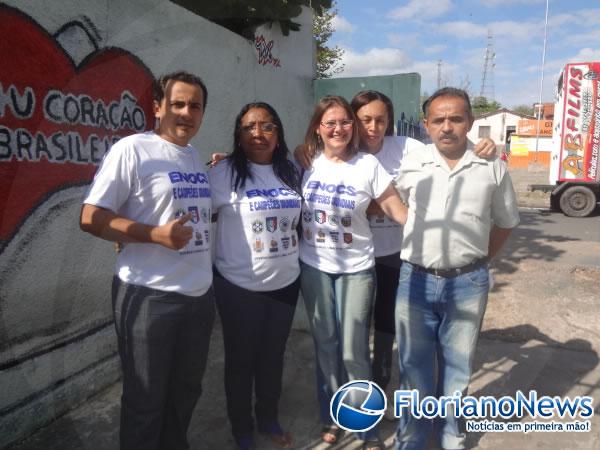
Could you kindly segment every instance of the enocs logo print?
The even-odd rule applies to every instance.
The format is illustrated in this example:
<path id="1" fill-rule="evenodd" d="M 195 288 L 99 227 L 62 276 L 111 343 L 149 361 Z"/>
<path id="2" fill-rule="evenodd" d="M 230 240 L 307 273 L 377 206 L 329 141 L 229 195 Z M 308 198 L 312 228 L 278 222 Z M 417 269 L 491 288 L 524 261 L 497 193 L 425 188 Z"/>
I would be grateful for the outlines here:
<path id="1" fill-rule="evenodd" d="M 347 431 L 354 432 L 361 432 L 370 430 L 380 421 L 384 414 L 387 404 L 387 400 L 383 391 L 376 383 L 366 380 L 355 380 L 347 383 L 337 390 L 332 399 L 330 405 L 330 413 L 331 417 L 336 424 Z"/>

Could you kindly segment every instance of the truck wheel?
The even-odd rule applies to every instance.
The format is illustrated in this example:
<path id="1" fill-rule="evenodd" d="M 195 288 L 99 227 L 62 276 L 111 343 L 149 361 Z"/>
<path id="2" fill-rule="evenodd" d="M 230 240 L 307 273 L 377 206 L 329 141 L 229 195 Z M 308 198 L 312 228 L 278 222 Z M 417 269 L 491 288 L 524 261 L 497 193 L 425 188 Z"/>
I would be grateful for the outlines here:
<path id="1" fill-rule="evenodd" d="M 551 194 L 550 199 L 550 208 L 551 210 L 556 212 L 561 211 L 560 204 L 560 195 Z"/>
<path id="2" fill-rule="evenodd" d="M 572 186 L 565 190 L 560 197 L 560 208 L 565 215 L 572 217 L 586 217 L 592 213 L 596 206 L 596 196 L 590 189 L 584 186 Z"/>

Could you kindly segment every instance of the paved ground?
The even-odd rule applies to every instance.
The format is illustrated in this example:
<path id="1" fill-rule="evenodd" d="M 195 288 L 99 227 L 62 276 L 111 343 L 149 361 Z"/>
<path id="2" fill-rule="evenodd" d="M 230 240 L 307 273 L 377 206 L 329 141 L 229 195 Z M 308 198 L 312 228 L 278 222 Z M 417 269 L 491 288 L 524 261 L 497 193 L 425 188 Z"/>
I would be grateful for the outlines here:
<path id="1" fill-rule="evenodd" d="M 535 388 L 541 396 L 589 395 L 600 399 L 600 322 L 598 318 L 600 267 L 600 217 L 570 219 L 559 214 L 533 210 L 522 210 L 522 225 L 514 232 L 500 262 L 494 264 L 495 286 L 491 294 L 479 344 L 470 392 L 474 395 L 512 396 L 517 389 L 527 392 Z M 120 385 L 116 384 L 12 449 L 22 450 L 58 450 L 81 449 L 100 450 L 117 448 L 118 408 Z M 280 422 L 293 434 L 296 449 L 322 449 L 328 447 L 320 443 L 314 387 L 314 368 L 312 342 L 308 332 L 292 331 L 288 346 Z M 213 336 L 209 365 L 205 379 L 205 392 L 196 410 L 190 431 L 192 449 L 209 449 L 234 448 L 224 408 L 222 336 L 217 322 Z M 476 449 L 600 449 L 600 419 L 596 416 L 591 419 L 591 431 L 584 433 L 470 433 L 469 446 Z M 544 206 L 543 199 L 523 197 L 523 184 L 545 182 L 544 173 L 521 171 L 512 173 L 521 199 L 526 198 L 531 206 Z M 389 446 L 392 442 L 395 424 L 384 421 L 381 432 Z M 339 445 L 330 448 L 350 449 L 361 448 L 351 436 L 345 436 Z M 257 449 L 272 449 L 269 443 L 259 437 Z M 595 401 L 596 412 L 600 411 Z"/>

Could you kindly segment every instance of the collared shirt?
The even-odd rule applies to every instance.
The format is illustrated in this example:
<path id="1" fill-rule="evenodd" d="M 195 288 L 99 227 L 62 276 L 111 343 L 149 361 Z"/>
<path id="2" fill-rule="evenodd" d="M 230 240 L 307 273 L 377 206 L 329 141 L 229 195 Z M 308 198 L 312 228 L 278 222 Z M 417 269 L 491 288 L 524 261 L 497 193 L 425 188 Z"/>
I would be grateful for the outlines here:
<path id="1" fill-rule="evenodd" d="M 489 236 L 492 225 L 502 228 L 514 228 L 519 222 L 519 218 L 515 192 L 505 163 L 498 158 L 491 160 L 482 159 L 468 149 L 452 170 L 434 145 L 430 144 L 406 155 L 396 182 L 398 191 L 409 207 L 408 218 L 405 226 L 401 258 L 415 264 L 429 268 L 445 269 L 461 267 L 470 263 L 476 259 L 486 257 L 488 253 Z"/>

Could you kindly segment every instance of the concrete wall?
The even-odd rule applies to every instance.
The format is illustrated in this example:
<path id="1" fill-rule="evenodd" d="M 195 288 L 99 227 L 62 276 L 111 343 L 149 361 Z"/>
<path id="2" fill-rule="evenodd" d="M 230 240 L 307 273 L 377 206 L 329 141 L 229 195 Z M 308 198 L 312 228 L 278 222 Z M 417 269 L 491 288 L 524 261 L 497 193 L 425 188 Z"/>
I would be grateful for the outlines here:
<path id="1" fill-rule="evenodd" d="M 77 224 L 81 199 L 104 153 L 114 139 L 153 127 L 150 83 L 153 76 L 181 68 L 201 75 L 210 91 L 204 124 L 193 142 L 207 160 L 213 150 L 228 150 L 232 143 L 232 123 L 242 104 L 259 99 L 271 103 L 281 114 L 290 148 L 301 141 L 314 101 L 311 81 L 314 63 L 310 9 L 297 19 L 302 25 L 302 31 L 283 38 L 277 25 L 258 28 L 256 42 L 250 42 L 165 0 L 116 1 L 68 0 L 8 0 L 0 5 L 0 160 L 0 447 L 21 438 L 119 377 L 110 305 L 110 284 L 114 262 L 112 245 L 79 232 Z"/>
<path id="2" fill-rule="evenodd" d="M 419 74 L 415 73 L 408 73 L 406 74 L 400 74 L 384 76 L 355 77 L 345 78 L 336 78 L 315 80 L 314 87 L 316 100 L 326 95 L 340 95 L 350 101 L 355 94 L 363 90 L 376 90 L 385 94 L 391 99 L 394 106 L 394 113 L 396 121 L 400 119 L 403 114 L 407 121 L 411 119 L 415 123 L 419 122 L 420 106 L 420 96 L 421 78 Z"/>

